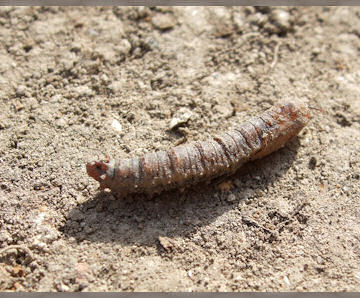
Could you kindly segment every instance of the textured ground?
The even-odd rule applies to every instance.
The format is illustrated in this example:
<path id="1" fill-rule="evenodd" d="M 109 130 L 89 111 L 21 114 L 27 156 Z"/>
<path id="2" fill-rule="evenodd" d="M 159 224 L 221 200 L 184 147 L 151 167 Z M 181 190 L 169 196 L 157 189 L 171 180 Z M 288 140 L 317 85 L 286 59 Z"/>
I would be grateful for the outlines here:
<path id="1" fill-rule="evenodd" d="M 0 7 L 0 289 L 19 291 L 287 291 L 360 291 L 360 58 L 360 8 L 335 7 L 269 8 L 236 7 L 76 8 Z M 314 108 L 311 123 L 287 147 L 262 160 L 249 164 L 235 175 L 207 187 L 198 186 L 184 193 L 176 191 L 148 200 L 140 196 L 118 201 L 110 193 L 99 192 L 97 183 L 86 175 L 85 162 L 97 156 L 127 157 L 193 140 L 201 140 L 259 113 L 285 98 L 308 99 Z M 168 129 L 173 118 L 183 119 L 180 126 Z"/>

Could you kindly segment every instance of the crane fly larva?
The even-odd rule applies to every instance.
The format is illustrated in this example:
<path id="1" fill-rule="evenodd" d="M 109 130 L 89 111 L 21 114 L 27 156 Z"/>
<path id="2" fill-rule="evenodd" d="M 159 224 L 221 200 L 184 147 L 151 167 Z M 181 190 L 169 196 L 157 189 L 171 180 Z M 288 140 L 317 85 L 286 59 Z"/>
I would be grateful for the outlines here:
<path id="1" fill-rule="evenodd" d="M 308 122 L 310 118 L 309 108 L 307 104 L 299 101 L 288 101 L 281 104 L 277 104 L 259 116 L 251 119 L 235 127 L 229 131 L 202 142 L 197 141 L 164 150 L 144 154 L 139 157 L 118 160 L 110 159 L 88 162 L 86 167 L 89 175 L 99 182 L 102 189 L 109 188 L 116 196 L 121 197 L 131 194 L 138 193 L 153 194 L 177 188 L 182 189 L 202 181 L 211 180 L 220 176 L 233 173 L 246 162 L 264 157 L 284 146 L 288 140 L 297 135 Z"/>

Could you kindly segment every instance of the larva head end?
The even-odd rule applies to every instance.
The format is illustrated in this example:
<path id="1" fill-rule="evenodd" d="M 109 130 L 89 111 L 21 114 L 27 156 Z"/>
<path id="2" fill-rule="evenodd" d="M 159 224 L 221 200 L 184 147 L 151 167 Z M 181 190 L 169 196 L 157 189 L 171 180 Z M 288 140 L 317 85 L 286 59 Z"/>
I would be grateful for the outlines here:
<path id="1" fill-rule="evenodd" d="M 105 163 L 101 161 L 91 161 L 86 164 L 86 168 L 88 175 L 101 183 L 105 178 L 106 177 L 107 167 Z"/>

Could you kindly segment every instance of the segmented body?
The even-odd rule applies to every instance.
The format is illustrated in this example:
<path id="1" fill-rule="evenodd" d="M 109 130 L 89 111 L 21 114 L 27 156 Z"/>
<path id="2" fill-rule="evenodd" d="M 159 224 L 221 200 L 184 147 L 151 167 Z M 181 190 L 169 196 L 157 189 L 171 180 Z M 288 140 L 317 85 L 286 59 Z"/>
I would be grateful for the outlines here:
<path id="1" fill-rule="evenodd" d="M 306 125 L 310 118 L 309 110 L 306 104 L 298 101 L 289 101 L 275 106 L 265 112 L 261 116 L 253 118 L 229 131 L 202 142 L 197 141 L 160 151 L 145 154 L 141 156 L 128 159 L 95 161 L 87 163 L 87 173 L 100 183 L 101 188 L 110 188 L 119 198 L 134 193 L 141 193 L 152 194 L 171 189 L 188 187 L 202 181 L 210 180 L 223 175 L 233 173 L 246 162 L 260 158 L 284 146 L 287 141 L 296 135 Z"/>

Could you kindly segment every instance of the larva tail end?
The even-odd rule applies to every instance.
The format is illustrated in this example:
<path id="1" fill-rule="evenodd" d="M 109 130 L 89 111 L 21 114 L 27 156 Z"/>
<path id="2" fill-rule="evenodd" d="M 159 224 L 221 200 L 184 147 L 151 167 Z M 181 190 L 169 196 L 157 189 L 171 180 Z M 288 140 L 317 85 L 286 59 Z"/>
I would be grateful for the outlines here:
<path id="1" fill-rule="evenodd" d="M 280 104 L 282 112 L 288 115 L 291 120 L 301 122 L 304 127 L 308 122 L 309 121 L 311 116 L 310 111 L 308 104 L 308 101 L 300 100 L 293 100 L 291 101 L 285 102 L 281 104 Z"/>

